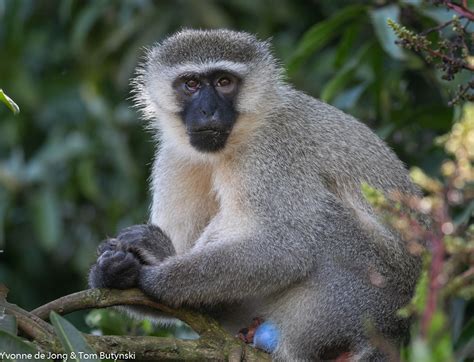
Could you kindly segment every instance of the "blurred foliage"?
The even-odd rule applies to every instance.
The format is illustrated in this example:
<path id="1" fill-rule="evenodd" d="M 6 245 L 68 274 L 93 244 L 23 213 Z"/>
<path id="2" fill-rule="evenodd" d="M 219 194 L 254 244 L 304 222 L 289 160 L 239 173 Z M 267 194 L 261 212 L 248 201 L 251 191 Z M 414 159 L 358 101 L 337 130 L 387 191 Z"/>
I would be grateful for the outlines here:
<path id="1" fill-rule="evenodd" d="M 133 336 L 147 335 L 161 337 L 174 337 L 182 339 L 195 339 L 199 337 L 190 327 L 181 321 L 163 326 L 158 326 L 154 324 L 149 320 L 139 320 L 133 319 L 113 309 L 104 309 L 102 310 L 95 310 L 88 314 L 86 321 L 87 325 L 92 329 L 92 333 L 100 335 L 135 335 Z"/>
<path id="2" fill-rule="evenodd" d="M 6 251 L 1 255 L 0 279 L 10 286 L 12 300 L 26 307 L 33 307 L 59 296 L 85 287 L 88 268 L 95 258 L 94 248 L 100 240 L 127 225 L 146 221 L 148 204 L 147 182 L 153 147 L 150 135 L 145 133 L 139 118 L 129 102 L 129 80 L 145 46 L 149 45 L 181 27 L 232 27 L 257 32 L 263 37 L 281 33 L 276 42 L 281 55 L 289 53 L 300 34 L 313 23 L 323 18 L 320 8 L 310 3 L 282 1 L 276 6 L 250 1 L 123 1 L 17 1 L 0 0 L 0 85 L 22 108 L 22 113 L 15 117 L 5 106 L 0 108 L 0 247 Z"/>
<path id="3" fill-rule="evenodd" d="M 87 342 L 84 337 L 72 324 L 55 312 L 53 310 L 50 314 L 50 319 L 54 329 L 54 331 L 60 342 L 64 350 L 64 352 L 51 358 L 66 360 L 71 359 L 77 362 L 99 362 L 99 359 L 94 356 L 96 356 L 96 352 Z M 81 355 L 84 354 L 84 357 Z"/>
<path id="4" fill-rule="evenodd" d="M 460 361 L 468 360 L 474 356 L 474 318 L 473 314 L 474 286 L 474 226 L 473 222 L 474 208 L 474 104 L 468 102 L 463 108 L 462 116 L 449 133 L 437 139 L 437 144 L 445 148 L 447 156 L 441 167 L 442 178 L 436 179 L 427 175 L 419 168 L 412 168 L 411 177 L 426 193 L 423 197 L 407 196 L 398 192 L 387 196 L 365 184 L 363 190 L 366 197 L 384 216 L 387 220 L 406 240 L 408 249 L 414 254 L 422 255 L 425 261 L 422 275 L 411 303 L 400 311 L 400 316 L 413 318 L 412 334 L 410 345 L 403 350 L 403 360 L 416 362 L 423 361 L 429 362 Z"/>
<path id="5" fill-rule="evenodd" d="M 271 37 L 276 54 L 288 68 L 288 79 L 295 86 L 336 106 L 364 121 L 397 152 L 400 158 L 410 166 L 416 165 L 431 177 L 439 177 L 446 151 L 432 143 L 435 138 L 448 132 L 454 119 L 459 118 L 461 108 L 447 107 L 454 90 L 468 75 L 460 74 L 451 82 L 445 82 L 437 71 L 419 57 L 395 45 L 396 36 L 387 25 L 388 18 L 414 30 L 432 28 L 451 19 L 453 12 L 416 0 L 384 1 L 225 0 L 179 1 L 128 0 L 119 2 L 110 0 L 83 1 L 73 0 L 0 0 L 0 86 L 21 108 L 21 113 L 15 116 L 5 107 L 0 107 L 0 250 L 0 280 L 10 287 L 10 300 L 29 309 L 57 297 L 85 287 L 88 268 L 95 258 L 95 247 L 100 240 L 125 226 L 146 221 L 149 201 L 147 181 L 153 150 L 151 136 L 146 133 L 129 100 L 129 80 L 143 52 L 142 48 L 183 27 L 204 28 L 226 27 L 255 33 L 261 38 Z"/>
<path id="6" fill-rule="evenodd" d="M 463 5 L 446 0 L 434 0 L 433 3 L 446 6 L 453 9 L 455 13 L 452 19 L 430 29 L 427 29 L 420 33 L 417 33 L 404 27 L 390 19 L 388 21 L 389 26 L 392 28 L 399 39 L 395 42 L 405 48 L 413 50 L 420 54 L 427 63 L 433 64 L 443 73 L 442 78 L 449 81 L 455 79 L 456 75 L 461 72 L 469 73 L 474 71 L 474 59 L 472 55 L 474 52 L 474 40 L 471 33 L 471 22 L 474 21 L 474 11 Z M 450 104 L 460 103 L 464 101 L 474 101 L 474 79 L 471 76 L 464 84 L 460 83 Z"/>

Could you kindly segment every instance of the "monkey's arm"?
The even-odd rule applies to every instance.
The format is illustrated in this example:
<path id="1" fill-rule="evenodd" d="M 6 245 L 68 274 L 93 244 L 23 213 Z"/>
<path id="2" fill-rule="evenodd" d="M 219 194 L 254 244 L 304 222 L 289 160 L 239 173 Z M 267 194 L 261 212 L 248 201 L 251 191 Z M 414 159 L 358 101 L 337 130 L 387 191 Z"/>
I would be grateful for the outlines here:
<path id="1" fill-rule="evenodd" d="M 309 246 L 303 243 L 296 245 L 289 242 L 289 236 L 285 237 L 283 232 L 262 233 L 242 240 L 208 244 L 182 255 L 170 254 L 167 245 L 170 240 L 154 229 L 150 232 L 146 226 L 134 226 L 139 233 L 121 232 L 116 239 L 109 239 L 98 248 L 99 256 L 96 264 L 92 267 L 89 278 L 90 287 L 104 287 L 124 289 L 138 286 L 146 293 L 158 300 L 173 306 L 210 304 L 237 301 L 248 296 L 267 295 L 305 278 L 313 267 L 314 259 Z M 152 263 L 146 262 L 152 257 L 156 260 Z M 166 249 L 165 255 L 160 253 Z"/>
<path id="2" fill-rule="evenodd" d="M 128 288 L 139 286 L 146 294 L 172 306 L 186 305 L 195 306 L 237 301 L 250 297 L 270 295 L 306 279 L 315 269 L 322 253 L 325 248 L 339 249 L 362 232 L 350 211 L 329 195 L 320 194 L 317 209 L 312 198 L 294 200 L 292 204 L 292 219 L 268 216 L 264 216 L 257 222 L 258 228 L 252 232 L 246 231 L 240 238 L 237 224 L 231 237 L 226 241 L 228 227 L 225 227 L 227 220 L 215 223 L 215 230 L 222 231 L 221 236 L 211 236 L 208 242 L 193 249 L 187 253 L 167 257 L 161 262 L 150 265 L 142 262 L 136 251 L 104 253 L 96 265 L 97 275 L 104 274 L 110 276 L 105 287 Z M 279 201 L 277 197 L 271 200 Z"/>
<path id="3" fill-rule="evenodd" d="M 156 266 L 142 266 L 138 280 L 139 287 L 150 296 L 170 305 L 177 306 L 184 304 L 193 306 L 206 305 L 211 305 L 216 303 L 237 301 L 250 296 L 267 295 L 305 278 L 313 267 L 314 258 L 308 249 L 292 247 L 289 243 L 280 242 L 276 239 L 263 238 L 259 235 L 254 238 L 230 243 L 211 243 L 186 254 L 170 258 Z"/>
<path id="4" fill-rule="evenodd" d="M 349 244 L 357 235 L 361 235 L 361 230 L 352 213 L 330 194 L 319 190 L 317 208 L 313 198 L 293 199 L 291 206 L 291 219 L 283 215 L 280 219 L 277 213 L 270 211 L 284 207 L 278 195 L 272 198 L 273 204 L 268 203 L 268 209 L 262 209 L 260 216 L 254 216 L 255 228 L 252 232 L 247 231 L 239 238 L 237 225 L 232 232 L 225 226 L 228 220 L 215 224 L 216 230 L 223 231 L 217 236 L 211 236 L 208 243 L 193 249 L 189 252 L 169 258 L 159 265 L 153 266 L 142 266 L 138 280 L 138 286 L 151 297 L 173 306 L 186 305 L 195 306 L 237 301 L 256 296 L 267 296 L 303 281 L 326 261 L 320 258 L 325 249 L 331 249 L 334 255 L 340 252 L 343 245 Z M 229 240 L 225 239 L 229 233 Z"/>

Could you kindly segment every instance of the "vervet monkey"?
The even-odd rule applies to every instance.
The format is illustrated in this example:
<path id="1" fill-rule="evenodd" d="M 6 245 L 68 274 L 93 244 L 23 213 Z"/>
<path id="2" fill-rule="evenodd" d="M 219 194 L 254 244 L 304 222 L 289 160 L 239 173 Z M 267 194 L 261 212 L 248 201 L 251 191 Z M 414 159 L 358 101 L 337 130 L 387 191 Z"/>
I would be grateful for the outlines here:
<path id="1" fill-rule="evenodd" d="M 272 356 L 276 360 L 292 361 L 334 358 L 344 352 L 350 352 L 353 359 L 382 360 L 387 357 L 370 343 L 374 334 L 397 344 L 407 332 L 408 322 L 396 315 L 397 310 L 409 302 L 420 271 L 419 259 L 408 252 L 404 241 L 377 215 L 361 193 L 361 183 L 365 182 L 385 192 L 400 190 L 408 194 L 419 194 L 401 161 L 368 127 L 341 111 L 295 89 L 284 80 L 282 67 L 272 54 L 269 44 L 247 33 L 224 30 L 183 30 L 151 48 L 135 82 L 135 101 L 158 136 L 157 149 L 151 179 L 152 202 L 150 224 L 133 226 L 101 246 L 97 263 L 93 267 L 89 278 L 91 287 L 139 288 L 150 297 L 174 307 L 187 306 L 210 311 L 226 328 L 235 333 L 257 316 L 272 322 L 281 334 Z"/>

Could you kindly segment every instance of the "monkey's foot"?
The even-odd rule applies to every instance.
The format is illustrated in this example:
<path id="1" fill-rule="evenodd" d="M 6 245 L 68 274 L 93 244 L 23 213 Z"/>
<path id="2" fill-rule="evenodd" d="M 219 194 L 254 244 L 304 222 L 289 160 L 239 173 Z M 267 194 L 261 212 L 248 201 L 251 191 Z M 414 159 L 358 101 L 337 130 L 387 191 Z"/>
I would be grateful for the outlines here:
<path id="1" fill-rule="evenodd" d="M 249 327 L 244 328 L 240 329 L 237 335 L 238 338 L 248 344 L 253 343 L 254 335 L 256 330 L 264 321 L 263 319 L 259 317 L 254 317 L 256 318 L 253 318 L 252 322 Z"/>

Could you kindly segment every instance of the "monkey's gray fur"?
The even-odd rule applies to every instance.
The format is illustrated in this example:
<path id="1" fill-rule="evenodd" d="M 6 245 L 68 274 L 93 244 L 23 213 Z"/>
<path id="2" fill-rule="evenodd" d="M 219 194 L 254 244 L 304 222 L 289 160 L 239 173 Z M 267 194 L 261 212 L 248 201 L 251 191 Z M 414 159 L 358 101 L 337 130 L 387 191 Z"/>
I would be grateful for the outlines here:
<path id="1" fill-rule="evenodd" d="M 109 247 L 101 250 L 98 262 L 91 271 L 90 282 L 92 286 L 138 287 L 153 298 L 173 306 L 189 306 L 209 310 L 233 333 L 250 323 L 253 317 L 260 316 L 276 324 L 282 335 L 273 356 L 275 360 L 289 361 L 334 358 L 341 352 L 350 351 L 354 359 L 373 360 L 387 358 L 370 343 L 376 335 L 396 344 L 407 334 L 408 321 L 396 317 L 396 311 L 410 301 L 419 272 L 419 259 L 409 253 L 403 240 L 381 220 L 361 194 L 361 183 L 365 182 L 383 191 L 399 190 L 409 194 L 419 194 L 400 160 L 368 127 L 341 111 L 294 89 L 283 80 L 281 67 L 272 55 L 268 43 L 260 41 L 250 34 L 225 30 L 184 30 L 172 36 L 151 49 L 136 81 L 136 100 L 160 139 L 151 179 L 152 196 L 151 223 L 159 227 L 151 234 L 144 225 L 138 232 L 142 241 L 134 243 L 124 237 L 108 242 Z M 182 74 L 211 72 L 216 69 L 238 74 L 241 83 L 234 104 L 238 116 L 224 148 L 216 152 L 202 152 L 192 147 L 182 118 L 183 106 L 177 99 L 172 83 Z M 127 277 L 125 282 L 118 271 Z"/>

